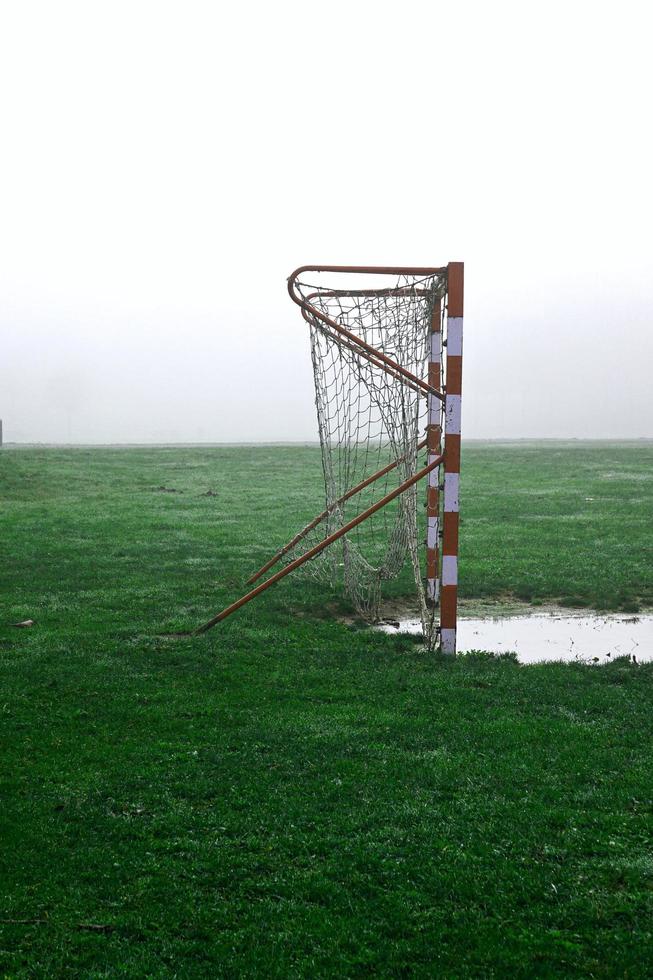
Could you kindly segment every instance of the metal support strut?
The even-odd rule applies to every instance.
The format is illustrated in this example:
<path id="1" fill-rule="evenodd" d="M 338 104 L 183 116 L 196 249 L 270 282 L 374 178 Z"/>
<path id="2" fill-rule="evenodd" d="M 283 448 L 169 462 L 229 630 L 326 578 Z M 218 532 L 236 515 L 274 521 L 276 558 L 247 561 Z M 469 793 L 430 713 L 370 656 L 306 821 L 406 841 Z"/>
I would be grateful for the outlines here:
<path id="1" fill-rule="evenodd" d="M 327 547 L 339 539 L 426 476 L 443 461 L 443 456 L 438 456 L 425 467 L 406 480 L 400 485 L 308 551 L 219 613 L 194 631 L 197 634 L 204 633 L 236 611 L 290 573 L 320 553 Z"/>

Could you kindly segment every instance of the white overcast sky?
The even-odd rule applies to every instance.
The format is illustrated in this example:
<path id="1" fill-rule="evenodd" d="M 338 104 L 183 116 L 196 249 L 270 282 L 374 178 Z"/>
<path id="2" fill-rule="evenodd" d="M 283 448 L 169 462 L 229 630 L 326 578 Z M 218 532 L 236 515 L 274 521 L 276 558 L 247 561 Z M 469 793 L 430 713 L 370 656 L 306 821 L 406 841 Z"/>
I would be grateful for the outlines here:
<path id="1" fill-rule="evenodd" d="M 438 265 L 457 258 L 467 262 L 463 432 L 468 437 L 653 437 L 653 199 L 651 14 L 646 3 L 366 2 L 145 2 L 7 1 L 0 5 L 0 409 L 6 440 L 95 442 L 311 440 L 317 438 L 307 328 L 287 296 L 285 279 L 295 266 L 309 262 Z"/>

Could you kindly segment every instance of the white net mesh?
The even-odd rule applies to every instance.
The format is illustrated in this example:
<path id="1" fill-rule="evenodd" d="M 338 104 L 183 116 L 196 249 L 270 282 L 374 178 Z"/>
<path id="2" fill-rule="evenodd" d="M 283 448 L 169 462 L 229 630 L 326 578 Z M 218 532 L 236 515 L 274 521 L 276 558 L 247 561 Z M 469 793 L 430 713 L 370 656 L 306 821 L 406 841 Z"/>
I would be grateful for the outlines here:
<path id="1" fill-rule="evenodd" d="M 304 301 L 303 314 L 309 324 L 318 420 L 326 496 L 325 513 L 296 537 L 283 556 L 292 560 L 360 514 L 423 467 L 428 400 L 433 398 L 419 382 L 427 379 L 433 311 L 445 288 L 442 276 L 434 274 L 427 276 L 393 276 L 389 282 L 353 289 L 340 283 L 326 288 L 295 281 L 296 295 Z M 435 642 L 432 610 L 425 597 L 423 555 L 425 485 L 421 481 L 398 496 L 304 566 L 311 575 L 342 583 L 359 614 L 373 621 L 379 617 L 384 583 L 397 578 L 410 558 L 425 635 L 431 646 Z M 343 328 L 373 350 L 367 350 L 336 327 Z M 373 352 L 379 352 L 410 376 L 403 374 Z M 370 478 L 387 468 L 379 478 Z"/>

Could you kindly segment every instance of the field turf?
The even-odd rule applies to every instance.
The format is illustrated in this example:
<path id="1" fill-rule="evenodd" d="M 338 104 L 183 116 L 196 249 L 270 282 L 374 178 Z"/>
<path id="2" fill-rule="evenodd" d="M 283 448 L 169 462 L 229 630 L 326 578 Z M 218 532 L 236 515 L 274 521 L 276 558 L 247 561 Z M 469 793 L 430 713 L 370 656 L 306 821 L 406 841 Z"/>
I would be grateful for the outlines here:
<path id="1" fill-rule="evenodd" d="M 178 637 L 238 596 L 249 572 L 322 506 L 320 457 L 315 447 L 5 449 L 0 452 L 0 730 L 1 736 L 0 977 L 300 977 L 648 977 L 653 965 L 653 666 L 618 661 L 601 668 L 554 664 L 528 667 L 478 654 L 444 662 L 424 655 L 410 637 L 381 635 L 335 618 L 347 605 L 308 580 L 291 578 L 202 638 Z M 653 444 L 466 444 L 463 454 L 461 592 L 469 603 L 522 600 L 635 611 L 653 604 Z M 394 587 L 396 599 L 411 588 L 409 574 Z M 8 625 L 29 618 L 33 628 Z"/>

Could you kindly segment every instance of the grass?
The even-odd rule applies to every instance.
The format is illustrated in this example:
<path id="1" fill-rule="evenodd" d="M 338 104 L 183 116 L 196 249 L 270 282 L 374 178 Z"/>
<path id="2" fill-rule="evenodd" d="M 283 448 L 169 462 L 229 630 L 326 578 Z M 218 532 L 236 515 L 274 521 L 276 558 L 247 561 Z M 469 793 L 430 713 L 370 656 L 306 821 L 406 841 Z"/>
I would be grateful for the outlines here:
<path id="1" fill-rule="evenodd" d="M 475 444 L 466 449 L 461 519 L 463 524 L 462 594 L 470 597 L 512 595 L 525 600 L 553 600 L 565 605 L 634 611 L 653 602 L 653 443 L 610 444 L 606 443 L 485 445 Z"/>
<path id="2" fill-rule="evenodd" d="M 0 624 L 3 849 L 0 859 L 0 966 L 7 977 L 383 976 L 649 976 L 653 952 L 652 746 L 653 668 L 619 661 L 601 668 L 554 664 L 526 668 L 478 654 L 447 664 L 422 655 L 409 637 L 380 635 L 349 627 L 324 613 L 338 600 L 305 580 L 289 580 L 201 639 L 165 637 L 196 624 L 237 596 L 249 571 L 320 506 L 320 461 L 314 448 L 6 449 L 0 455 Z M 651 444 L 466 446 L 463 463 L 462 590 L 469 599 L 517 597 L 620 609 L 650 604 L 653 597 Z M 7 623 L 34 618 L 32 629 L 13 629 Z"/>

